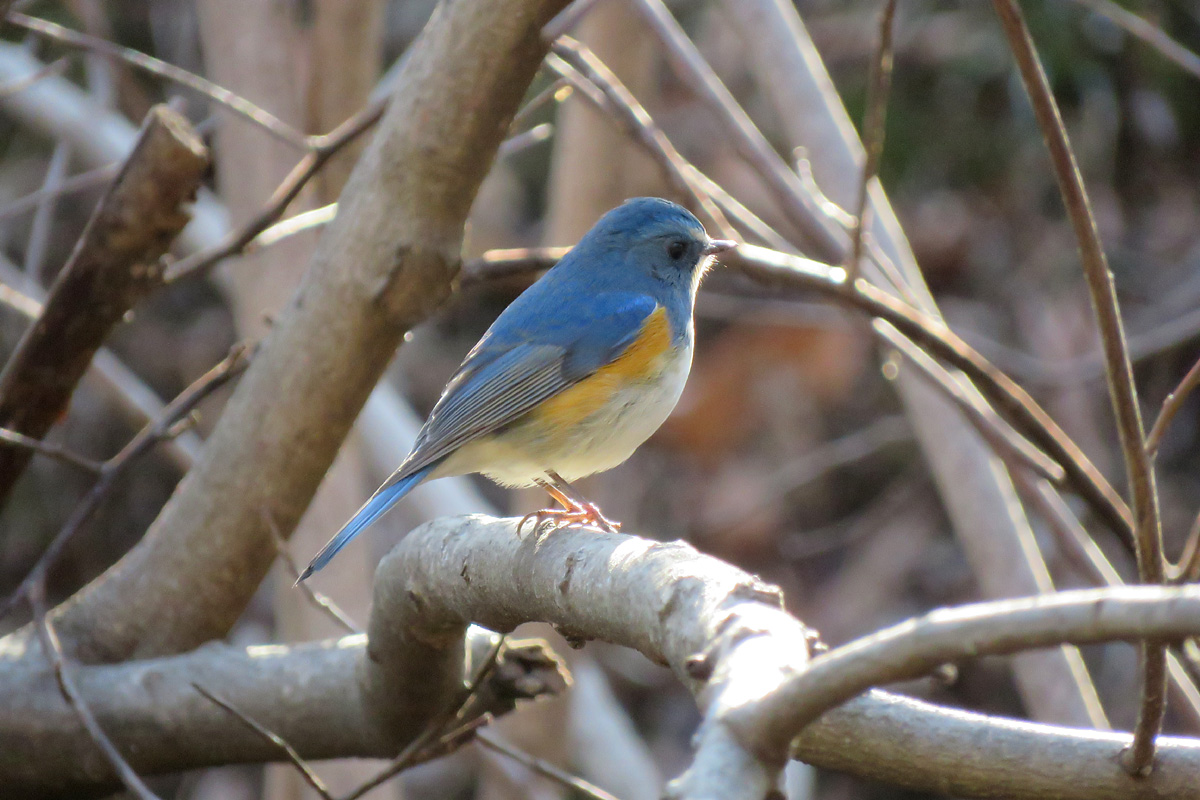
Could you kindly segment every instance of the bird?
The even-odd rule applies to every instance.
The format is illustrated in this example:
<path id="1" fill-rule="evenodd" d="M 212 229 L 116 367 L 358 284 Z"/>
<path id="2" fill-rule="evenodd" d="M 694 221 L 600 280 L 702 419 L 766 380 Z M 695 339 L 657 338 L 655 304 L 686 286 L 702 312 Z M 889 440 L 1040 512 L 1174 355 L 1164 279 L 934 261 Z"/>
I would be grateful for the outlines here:
<path id="1" fill-rule="evenodd" d="M 606 213 L 563 258 L 517 297 L 493 322 L 449 381 L 401 465 L 314 557 L 296 584 L 323 568 L 338 552 L 422 481 L 477 472 L 506 487 L 542 486 L 563 508 L 535 512 L 536 524 L 586 524 L 614 533 L 618 527 L 569 483 L 623 463 L 666 420 L 680 398 L 691 367 L 694 341 L 693 309 L 700 281 L 716 256 L 737 246 L 733 241 L 710 238 L 699 220 L 682 206 L 658 197 L 632 198 Z"/>

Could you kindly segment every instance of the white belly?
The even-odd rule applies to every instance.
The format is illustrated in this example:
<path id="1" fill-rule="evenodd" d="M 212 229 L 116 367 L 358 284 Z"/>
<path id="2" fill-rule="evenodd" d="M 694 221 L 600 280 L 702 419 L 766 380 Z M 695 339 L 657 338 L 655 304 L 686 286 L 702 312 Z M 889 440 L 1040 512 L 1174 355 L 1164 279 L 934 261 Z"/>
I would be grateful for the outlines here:
<path id="1" fill-rule="evenodd" d="M 623 462 L 662 425 L 678 402 L 690 371 L 692 348 L 690 341 L 668 357 L 657 380 L 636 383 L 618 392 L 603 406 L 565 434 L 550 441 L 533 435 L 525 426 L 517 425 L 502 434 L 465 444 L 430 477 L 480 472 L 504 486 L 529 486 L 551 469 L 569 481 L 610 469 Z"/>

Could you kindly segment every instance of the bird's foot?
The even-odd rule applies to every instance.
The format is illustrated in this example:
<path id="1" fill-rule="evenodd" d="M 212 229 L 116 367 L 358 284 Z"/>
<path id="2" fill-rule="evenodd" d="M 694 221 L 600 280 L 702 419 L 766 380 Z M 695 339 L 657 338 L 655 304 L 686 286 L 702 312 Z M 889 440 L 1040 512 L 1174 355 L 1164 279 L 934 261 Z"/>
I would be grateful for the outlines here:
<path id="1" fill-rule="evenodd" d="M 519 536 L 527 522 L 533 521 L 533 531 L 538 532 L 544 525 L 549 525 L 549 530 L 576 525 L 586 527 L 592 527 L 608 533 L 618 533 L 621 523 L 607 519 L 593 503 L 584 503 L 561 509 L 544 509 L 525 515 L 518 524 L 517 531 Z"/>

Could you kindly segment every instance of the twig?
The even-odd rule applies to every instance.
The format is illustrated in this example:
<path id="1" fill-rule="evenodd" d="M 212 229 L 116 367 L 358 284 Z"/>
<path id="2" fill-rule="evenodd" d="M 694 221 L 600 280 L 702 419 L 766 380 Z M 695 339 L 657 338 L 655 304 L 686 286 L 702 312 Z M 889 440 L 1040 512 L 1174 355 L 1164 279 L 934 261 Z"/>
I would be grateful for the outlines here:
<path id="1" fill-rule="evenodd" d="M 575 0 L 552 18 L 542 29 L 540 34 L 544 42 L 553 42 L 566 33 L 573 29 L 578 22 L 598 0 Z"/>
<path id="2" fill-rule="evenodd" d="M 138 68 L 196 91 L 227 107 L 263 128 L 281 140 L 301 149 L 312 149 L 312 139 L 252 102 L 198 75 L 145 54 L 84 32 L 76 31 L 46 20 L 19 13 L 10 13 L 6 19 L 9 23 L 69 46 L 83 49 L 111 59 L 121 60 Z"/>
<path id="3" fill-rule="evenodd" d="M 131 370 L 109 350 L 101 347 L 93 358 L 91 369 L 113 395 L 123 411 L 139 424 L 151 421 L 161 414 L 165 406 L 159 397 Z M 28 282 L 13 264 L 0 260 L 0 289 L 0 302 L 35 321 L 41 313 L 45 296 L 38 285 Z M 187 432 L 169 441 L 167 450 L 172 460 L 182 472 L 186 472 L 195 462 L 202 444 L 200 438 L 193 432 Z M 17 290 L 6 282 L 23 284 L 28 293 Z"/>
<path id="4" fill-rule="evenodd" d="M 661 0 L 636 0 L 634 5 L 664 45 L 666 55 L 682 79 L 715 113 L 715 118 L 725 129 L 733 145 L 761 177 L 793 224 L 812 242 L 818 257 L 835 261 L 846 251 L 846 233 L 820 206 L 819 201 L 808 192 L 797 176 L 772 147 L 695 47 Z"/>
<path id="5" fill-rule="evenodd" d="M 516 761 L 532 771 L 559 784 L 569 790 L 597 800 L 618 800 L 613 795 L 593 784 L 569 773 L 542 759 L 535 757 L 504 742 L 487 731 L 480 730 L 475 733 L 475 740 L 485 747 Z"/>
<path id="6" fill-rule="evenodd" d="M 281 561 L 289 573 L 296 586 L 300 588 L 313 605 L 328 616 L 338 625 L 351 634 L 363 633 L 361 629 L 346 612 L 345 612 L 331 599 L 311 586 L 309 582 L 298 582 L 300 571 L 279 528 L 270 512 L 264 509 L 263 515 L 266 526 L 271 535 Z"/>
<path id="7" fill-rule="evenodd" d="M 108 334 L 141 299 L 162 284 L 162 274 L 153 264 L 190 219 L 184 208 L 200 185 L 208 164 L 207 151 L 185 118 L 161 104 L 150 111 L 133 151 L 91 217 L 68 262 L 52 285 L 38 321 L 27 329 L 0 375 L 0 425 L 40 440 L 66 408 L 73 391 Z M 0 500 L 7 495 L 28 462 L 28 451 L 0 450 Z"/>
<path id="8" fill-rule="evenodd" d="M 48 196 L 61 197 L 69 194 L 101 186 L 117 175 L 121 167 L 120 163 L 113 163 L 66 178 L 54 189 L 43 188 L 16 199 L 0 207 L 0 220 L 4 220 L 21 213 L 34 209 Z"/>
<path id="9" fill-rule="evenodd" d="M 430 722 L 418 737 L 407 745 L 389 766 L 340 800 L 357 800 L 370 791 L 388 781 L 404 770 L 418 763 L 431 744 L 437 744 L 448 732 L 447 727 L 452 723 L 461 721 L 465 717 L 467 707 L 495 666 L 505 643 L 505 636 L 498 636 L 481 665 L 456 701 Z"/>
<path id="10" fill-rule="evenodd" d="M 863 124 L 863 144 L 866 155 L 859 182 L 854 224 L 851 230 L 850 258 L 845 262 L 851 282 L 858 277 L 862 255 L 863 235 L 868 223 L 868 191 L 871 183 L 878 173 L 886 132 L 885 128 L 888 99 L 890 93 L 893 64 L 893 34 L 896 0 L 886 0 L 880 19 L 876 56 L 872 63 Z"/>
<path id="11" fill-rule="evenodd" d="M 550 123 L 540 123 L 523 132 L 514 135 L 502 142 L 497 152 L 497 159 L 510 157 L 533 146 L 549 141 L 554 131 L 554 126 Z"/>
<path id="12" fill-rule="evenodd" d="M 41 589 L 48 571 L 66 546 L 84 525 L 88 522 L 116 483 L 142 455 L 163 439 L 173 434 L 179 422 L 192 412 L 195 407 L 219 388 L 243 372 L 252 356 L 252 349 L 241 345 L 235 347 L 225 359 L 192 384 L 166 406 L 162 415 L 148 424 L 115 455 L 104 464 L 98 479 L 19 585 L 0 606 L 0 618 L 5 617 L 19 599 Z"/>
<path id="13" fill-rule="evenodd" d="M 558 56 L 547 58 L 547 65 L 563 76 L 585 101 L 610 117 L 661 166 L 670 181 L 686 194 L 695 196 L 696 192 L 712 201 L 741 225 L 772 247 L 788 251 L 794 249 L 786 240 L 683 157 L 636 99 L 586 46 L 571 41 L 580 54 L 587 54 L 589 63 L 596 65 L 596 69 L 578 70 L 573 62 Z M 715 218 L 709 215 L 723 236 L 737 236 Z M 702 214 L 710 206 L 697 200 Z"/>
<path id="14" fill-rule="evenodd" d="M 1200 580 L 1200 514 L 1198 514 L 1191 528 L 1178 566 L 1168 566 L 1168 577 L 1174 583 L 1194 583 Z"/>
<path id="15" fill-rule="evenodd" d="M 966 390 L 956 379 L 930 356 L 888 322 L 878 318 L 871 325 L 876 334 L 903 355 L 931 385 L 939 389 L 955 403 L 984 439 L 998 451 L 1004 451 L 1012 458 L 1057 485 L 1063 482 L 1065 474 L 1061 466 L 1035 447 L 1000 418 L 991 407 Z"/>
<path id="16" fill-rule="evenodd" d="M 530 117 L 552 100 L 556 105 L 568 99 L 573 91 L 573 88 L 566 79 L 560 77 L 539 92 L 521 107 L 514 116 L 510 126 L 510 131 L 514 131 L 521 127 Z"/>
<path id="17" fill-rule="evenodd" d="M 59 140 L 54 146 L 41 188 L 37 193 L 41 195 L 39 199 L 29 228 L 28 243 L 25 249 L 23 267 L 26 276 L 35 277 L 41 274 L 52 229 L 59 192 L 71 160 L 71 146 L 65 142 Z"/>
<path id="18" fill-rule="evenodd" d="M 1108 19 L 1126 32 L 1148 44 L 1166 58 L 1194 76 L 1200 78 L 1200 56 L 1173 39 L 1157 26 L 1137 15 L 1123 8 L 1111 0 L 1073 0 L 1077 4 Z"/>
<path id="19" fill-rule="evenodd" d="M 1188 396 L 1200 383 L 1200 359 L 1190 369 L 1174 390 L 1167 395 L 1146 439 L 1145 449 L 1151 459 L 1156 457 L 1163 438 L 1172 421 L 1181 409 Z"/>
<path id="20" fill-rule="evenodd" d="M 230 233 L 213 247 L 169 264 L 165 273 L 165 280 L 169 283 L 205 273 L 225 258 L 240 252 L 282 215 L 311 178 L 320 170 L 329 159 L 376 123 L 381 117 L 386 104 L 386 98 L 372 104 L 341 124 L 334 131 L 319 138 L 310 152 L 301 158 L 277 188 L 262 209 L 249 221 Z"/>
<path id="21" fill-rule="evenodd" d="M 6 98 L 19 93 L 29 88 L 45 78 L 61 75 L 70 67 L 71 59 L 65 56 L 46 64 L 32 73 L 0 85 L 0 98 Z"/>
<path id="22" fill-rule="evenodd" d="M 272 743 L 287 755 L 288 759 L 297 769 L 307 784 L 325 800 L 335 800 L 322 781 L 287 741 L 255 720 L 227 701 L 197 683 L 193 682 L 192 687 L 207 699 L 227 711 L 264 739 Z"/>
<path id="23" fill-rule="evenodd" d="M 1056 103 L 1017 0 L 993 0 L 1048 149 L 1057 182 L 1078 243 L 1084 273 L 1097 319 L 1106 367 L 1110 394 L 1131 491 L 1135 525 L 1135 549 L 1141 582 L 1160 585 L 1164 579 L 1161 527 L 1153 467 L 1147 449 L 1131 364 L 1113 278 L 1106 259 L 1084 185 Z M 1162 645 L 1148 640 L 1143 646 L 1143 700 L 1126 766 L 1135 775 L 1145 775 L 1153 767 L 1154 739 L 1160 731 L 1165 710 L 1166 651 Z"/>
<path id="24" fill-rule="evenodd" d="M 128 763 L 105 733 L 78 690 L 70 673 L 60 642 L 49 618 L 43 586 L 40 582 L 30 594 L 35 627 L 46 657 L 50 661 L 61 695 L 71 707 L 126 789 L 140 800 L 159 800 Z"/>
<path id="25" fill-rule="evenodd" d="M 555 57 L 547 57 L 547 65 L 569 81 L 586 96 L 590 96 L 589 89 L 596 88 L 602 93 L 604 100 L 592 99 L 602 107 L 607 105 L 626 130 L 646 148 L 660 157 L 656 160 L 665 167 L 666 176 L 676 190 L 692 198 L 722 236 L 735 236 L 735 232 L 721 211 L 691 177 L 686 161 L 632 94 L 607 67 L 587 47 L 563 35 L 550 46 Z M 559 59 L 592 84 L 588 86 L 577 81 L 571 71 L 561 69 Z"/>
<path id="26" fill-rule="evenodd" d="M 103 470 L 103 464 L 96 460 L 77 454 L 63 446 L 32 438 L 11 430 L 0 428 L 0 441 L 12 446 L 24 448 L 92 473 L 97 474 Z"/>

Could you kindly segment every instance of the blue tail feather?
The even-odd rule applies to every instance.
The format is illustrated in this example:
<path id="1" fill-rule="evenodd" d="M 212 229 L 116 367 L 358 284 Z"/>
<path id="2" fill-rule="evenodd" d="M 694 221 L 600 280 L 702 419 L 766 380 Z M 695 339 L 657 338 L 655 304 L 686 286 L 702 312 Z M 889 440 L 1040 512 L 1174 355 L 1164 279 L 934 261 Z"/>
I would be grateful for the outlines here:
<path id="1" fill-rule="evenodd" d="M 298 584 L 327 565 L 340 550 L 354 538 L 382 516 L 434 470 L 436 463 L 425 467 L 388 485 L 381 487 L 318 553 L 295 582 Z"/>

